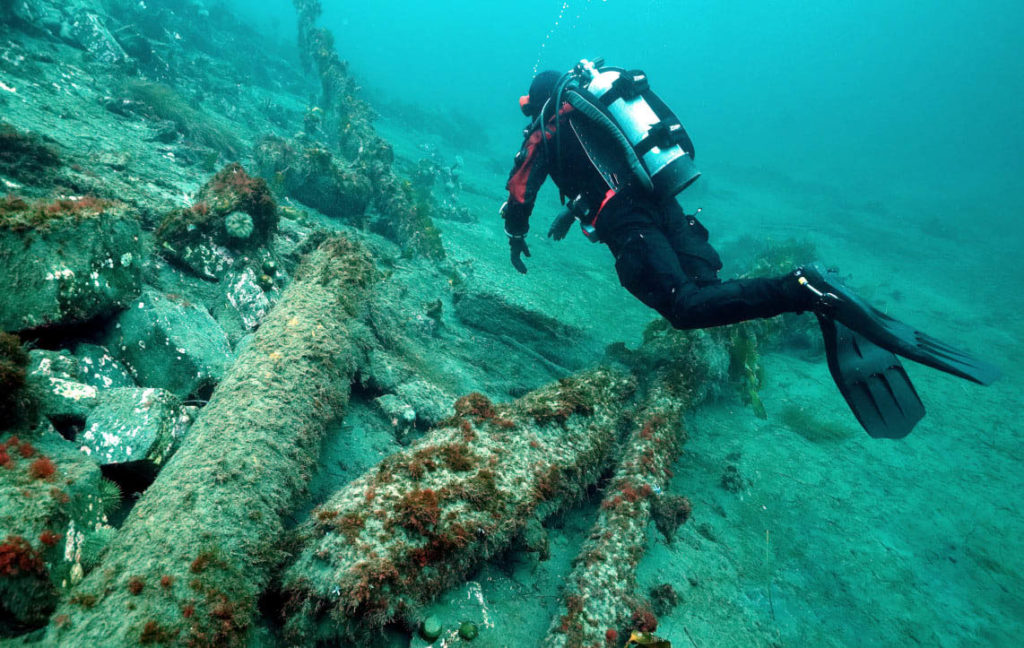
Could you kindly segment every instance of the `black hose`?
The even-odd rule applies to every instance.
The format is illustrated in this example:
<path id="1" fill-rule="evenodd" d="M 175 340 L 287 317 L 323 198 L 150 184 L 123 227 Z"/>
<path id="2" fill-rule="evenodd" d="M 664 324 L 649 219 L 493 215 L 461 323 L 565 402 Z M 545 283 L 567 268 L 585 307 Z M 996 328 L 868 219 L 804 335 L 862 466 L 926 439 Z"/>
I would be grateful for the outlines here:
<path id="1" fill-rule="evenodd" d="M 568 103 L 586 117 L 597 123 L 609 133 L 621 149 L 633 175 L 649 193 L 654 191 L 653 182 L 631 144 L 614 121 L 581 93 L 570 89 L 567 94 Z"/>

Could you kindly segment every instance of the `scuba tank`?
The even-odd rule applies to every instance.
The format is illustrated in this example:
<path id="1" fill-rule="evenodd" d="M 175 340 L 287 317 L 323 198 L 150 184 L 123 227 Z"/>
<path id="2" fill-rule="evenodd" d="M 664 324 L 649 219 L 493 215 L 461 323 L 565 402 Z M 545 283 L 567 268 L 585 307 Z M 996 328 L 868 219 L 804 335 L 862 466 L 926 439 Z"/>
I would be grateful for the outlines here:
<path id="1" fill-rule="evenodd" d="M 692 142 L 676 116 L 650 88 L 646 75 L 641 71 L 603 66 L 603 60 L 590 61 L 584 58 L 558 82 L 552 98 L 542 109 L 539 119 L 542 125 L 566 102 L 574 109 L 569 114 L 569 122 L 589 158 L 611 189 L 617 192 L 627 187 L 637 186 L 661 199 L 673 198 L 701 176 L 694 163 L 694 149 Z"/>

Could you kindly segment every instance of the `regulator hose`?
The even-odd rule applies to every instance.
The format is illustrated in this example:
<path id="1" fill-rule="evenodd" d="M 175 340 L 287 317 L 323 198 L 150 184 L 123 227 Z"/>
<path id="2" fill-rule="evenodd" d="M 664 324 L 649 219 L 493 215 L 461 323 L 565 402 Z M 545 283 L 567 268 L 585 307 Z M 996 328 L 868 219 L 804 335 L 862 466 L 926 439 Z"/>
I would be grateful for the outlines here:
<path id="1" fill-rule="evenodd" d="M 621 149 L 634 176 L 648 192 L 654 192 L 653 182 L 631 144 L 614 121 L 584 95 L 574 88 L 568 88 L 565 92 L 566 100 L 571 106 L 585 116 L 598 124 L 610 134 Z"/>

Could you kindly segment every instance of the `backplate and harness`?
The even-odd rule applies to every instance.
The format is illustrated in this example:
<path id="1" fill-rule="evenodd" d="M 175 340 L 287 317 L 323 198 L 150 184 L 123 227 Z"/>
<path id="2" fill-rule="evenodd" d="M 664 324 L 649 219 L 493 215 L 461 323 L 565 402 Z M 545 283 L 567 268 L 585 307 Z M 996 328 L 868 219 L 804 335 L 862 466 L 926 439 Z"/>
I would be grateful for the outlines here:
<path id="1" fill-rule="evenodd" d="M 592 214 L 579 209 L 584 202 L 579 195 L 570 200 L 572 214 L 580 221 L 585 233 L 592 242 L 597 240 L 595 225 L 600 208 L 614 195 L 627 190 L 649 195 L 659 200 L 670 199 L 692 184 L 701 175 L 694 163 L 694 148 L 691 140 L 675 114 L 650 88 L 646 74 L 641 71 L 603 66 L 603 60 L 590 61 L 585 58 L 561 78 L 528 132 L 554 122 L 553 137 L 542 137 L 548 156 L 560 174 L 562 162 L 560 153 L 561 115 L 565 113 L 569 124 L 591 163 L 607 184 L 609 192 Z M 570 197 L 562 195 L 563 204 Z M 572 109 L 562 110 L 566 104 Z"/>

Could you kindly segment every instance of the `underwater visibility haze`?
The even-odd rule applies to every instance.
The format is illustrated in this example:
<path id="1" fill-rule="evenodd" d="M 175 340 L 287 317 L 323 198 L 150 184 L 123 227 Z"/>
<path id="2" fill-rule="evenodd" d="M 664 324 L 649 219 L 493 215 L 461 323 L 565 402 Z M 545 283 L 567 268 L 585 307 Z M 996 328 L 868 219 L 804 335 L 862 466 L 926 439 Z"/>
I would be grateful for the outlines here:
<path id="1" fill-rule="evenodd" d="M 317 646 L 444 647 L 1019 646 L 1024 630 L 1024 448 L 1021 443 L 1024 213 L 1024 58 L 1018 33 L 1024 5 L 1006 0 L 940 2 L 524 0 L 518 3 L 294 0 L 0 0 L 0 646 Z"/>

